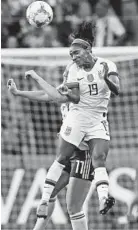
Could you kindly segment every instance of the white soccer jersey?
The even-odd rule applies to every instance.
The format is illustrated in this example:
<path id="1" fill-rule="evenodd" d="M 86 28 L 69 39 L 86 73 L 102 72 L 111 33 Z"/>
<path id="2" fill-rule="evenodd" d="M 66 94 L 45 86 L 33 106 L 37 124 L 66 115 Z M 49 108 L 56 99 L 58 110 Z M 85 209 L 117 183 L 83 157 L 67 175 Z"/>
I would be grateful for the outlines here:
<path id="1" fill-rule="evenodd" d="M 106 62 L 108 64 L 109 70 L 108 74 L 117 75 L 117 70 L 116 65 L 112 62 L 102 58 L 98 58 L 94 66 L 91 71 L 87 72 L 80 68 L 78 68 L 76 64 L 71 65 L 69 69 L 67 79 L 67 83 L 75 83 L 75 82 L 79 83 L 80 95 L 80 100 L 78 104 L 71 103 L 69 107 L 69 111 L 65 110 L 66 106 L 64 109 L 67 113 L 64 114 L 63 124 L 61 128 L 60 133 L 61 137 L 66 141 L 78 147 L 79 147 L 82 140 L 88 141 L 91 139 L 98 138 L 108 140 L 110 140 L 110 133 L 109 135 L 107 116 L 104 116 L 107 112 L 108 103 L 110 98 L 111 93 L 103 77 L 104 75 L 104 70 L 103 65 L 101 65 L 102 62 Z"/>
<path id="2" fill-rule="evenodd" d="M 104 73 L 104 69 L 102 64 L 100 63 L 105 62 L 108 64 L 109 72 L 108 74 L 117 74 L 117 68 L 115 64 L 113 62 L 106 59 L 101 58 L 97 58 L 97 60 L 94 66 L 91 71 L 87 72 L 83 69 L 82 68 L 78 68 L 76 64 L 75 63 L 70 67 L 68 75 L 67 83 L 76 82 L 80 83 L 79 84 L 80 92 L 80 100 L 78 104 L 73 104 L 70 106 L 70 110 L 75 109 L 77 109 L 86 113 L 86 112 L 91 114 L 95 112 L 98 113 L 107 113 L 107 109 L 110 97 L 111 92 L 108 87 L 103 77 Z"/>

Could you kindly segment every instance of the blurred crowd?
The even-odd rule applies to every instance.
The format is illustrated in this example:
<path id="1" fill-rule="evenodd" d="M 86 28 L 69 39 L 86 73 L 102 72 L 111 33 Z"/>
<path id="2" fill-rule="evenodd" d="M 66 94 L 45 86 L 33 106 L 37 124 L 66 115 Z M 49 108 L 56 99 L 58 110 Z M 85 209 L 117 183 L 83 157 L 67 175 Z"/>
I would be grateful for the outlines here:
<path id="1" fill-rule="evenodd" d="M 138 45 L 138 0 L 46 0 L 52 6 L 54 13 L 54 18 L 51 24 L 42 28 L 35 28 L 28 23 L 25 16 L 27 7 L 34 0 L 1 0 L 1 10 L 2 14 L 1 21 L 1 40 L 2 48 L 23 48 L 46 47 L 68 47 L 70 44 L 70 35 L 74 29 L 76 29 L 82 21 L 93 21 L 96 26 L 95 33 L 95 46 L 101 47 L 101 46 Z"/>

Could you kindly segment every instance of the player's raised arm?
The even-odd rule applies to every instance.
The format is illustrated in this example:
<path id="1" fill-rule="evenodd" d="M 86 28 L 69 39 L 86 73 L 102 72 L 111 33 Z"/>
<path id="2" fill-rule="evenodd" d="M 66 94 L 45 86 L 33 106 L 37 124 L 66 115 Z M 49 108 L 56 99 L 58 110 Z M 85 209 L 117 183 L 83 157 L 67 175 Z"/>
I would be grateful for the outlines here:
<path id="1" fill-rule="evenodd" d="M 79 91 L 79 85 L 77 84 L 70 90 L 68 86 L 67 85 L 63 85 L 63 90 L 60 91 L 58 90 L 54 87 L 48 83 L 38 75 L 35 71 L 31 70 L 29 72 L 28 70 L 25 74 L 26 77 L 31 77 L 38 82 L 38 83 L 41 87 L 55 102 L 60 103 L 69 102 L 78 103 L 80 98 Z"/>
<path id="2" fill-rule="evenodd" d="M 108 87 L 111 91 L 113 93 L 116 95 L 119 95 L 120 89 L 120 85 L 118 75 L 116 71 L 112 71 L 112 70 L 110 71 L 108 66 L 106 62 L 102 62 L 101 64 L 103 65 L 104 69 L 104 79 Z"/>
<path id="3" fill-rule="evenodd" d="M 26 98 L 30 100 L 33 100 L 43 102 L 49 102 L 53 100 L 49 97 L 50 96 L 46 94 L 44 90 L 32 91 L 24 91 L 18 90 L 16 85 L 13 79 L 9 79 L 7 83 L 7 86 L 10 92 L 11 93 L 15 96 L 20 96 Z"/>

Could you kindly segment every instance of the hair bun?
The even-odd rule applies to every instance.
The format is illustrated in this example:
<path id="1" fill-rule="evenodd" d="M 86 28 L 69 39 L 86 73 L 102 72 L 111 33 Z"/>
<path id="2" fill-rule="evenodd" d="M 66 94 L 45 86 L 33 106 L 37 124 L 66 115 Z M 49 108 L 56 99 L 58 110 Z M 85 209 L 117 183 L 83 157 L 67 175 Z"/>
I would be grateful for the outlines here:
<path id="1" fill-rule="evenodd" d="M 84 21 L 85 22 L 82 22 L 79 26 L 76 31 L 73 32 L 72 37 L 75 39 L 80 38 L 78 39 L 82 39 L 86 41 L 92 46 L 94 40 L 95 26 L 92 22 L 88 22 Z"/>

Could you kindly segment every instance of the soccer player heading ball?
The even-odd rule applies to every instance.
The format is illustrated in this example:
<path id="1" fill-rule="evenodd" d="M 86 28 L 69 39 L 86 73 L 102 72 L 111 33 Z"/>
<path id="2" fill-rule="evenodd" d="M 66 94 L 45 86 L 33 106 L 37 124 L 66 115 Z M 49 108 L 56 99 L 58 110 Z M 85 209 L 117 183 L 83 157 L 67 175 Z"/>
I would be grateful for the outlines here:
<path id="1" fill-rule="evenodd" d="M 50 168 L 45 183 L 40 206 L 37 215 L 43 217 L 47 216 L 48 205 L 51 194 L 65 166 L 74 152 L 75 148 L 79 146 L 83 139 L 88 142 L 89 150 L 91 155 L 95 173 L 95 181 L 99 198 L 99 210 L 100 214 L 106 214 L 110 208 L 114 205 L 114 198 L 110 197 L 108 193 L 109 185 L 109 179 L 106 167 L 106 158 L 108 154 L 110 137 L 107 120 L 108 104 L 110 98 L 111 92 L 118 96 L 119 92 L 119 80 L 116 65 L 110 61 L 93 55 L 92 50 L 92 46 L 94 39 L 93 32 L 94 28 L 92 23 L 83 22 L 74 34 L 74 39 L 70 48 L 70 53 L 73 63 L 67 67 L 68 76 L 65 82 L 64 81 L 65 89 L 62 95 L 62 89 L 60 92 L 46 82 L 32 70 L 26 72 L 26 76 L 29 76 L 36 80 L 49 96 L 56 102 L 72 102 L 69 109 L 66 119 L 64 121 L 60 131 L 60 140 L 58 150 L 58 157 L 54 162 Z M 72 85 L 72 90 L 68 90 L 67 87 L 71 88 Z"/>
<path id="2" fill-rule="evenodd" d="M 106 214 L 109 209 L 111 208 L 114 203 L 114 199 L 108 196 L 109 183 L 109 179 L 105 164 L 107 155 L 109 150 L 109 142 L 110 138 L 107 119 L 108 105 L 111 93 L 112 91 L 115 95 L 119 95 L 119 81 L 116 64 L 108 60 L 94 56 L 92 52 L 92 44 L 94 39 L 93 32 L 93 27 L 92 23 L 83 22 L 80 26 L 77 32 L 74 33 L 74 39 L 70 48 L 70 53 L 73 63 L 68 68 L 68 74 L 66 86 L 73 84 L 76 86 L 71 91 L 66 89 L 66 95 L 62 95 L 46 82 L 32 70 L 27 72 L 26 75 L 29 75 L 36 80 L 47 93 L 57 101 L 62 99 L 62 102 L 73 102 L 70 107 L 70 110 L 61 128 L 60 133 L 61 140 L 59 144 L 58 153 L 58 158 L 54 162 L 50 168 L 45 183 L 41 202 L 47 206 L 52 192 L 61 174 L 63 169 L 75 150 L 84 138 L 87 141 L 92 158 L 93 165 L 95 169 L 95 181 L 97 186 L 97 190 L 99 198 L 99 212 L 102 214 Z M 45 216 L 47 211 L 45 207 Z"/>

